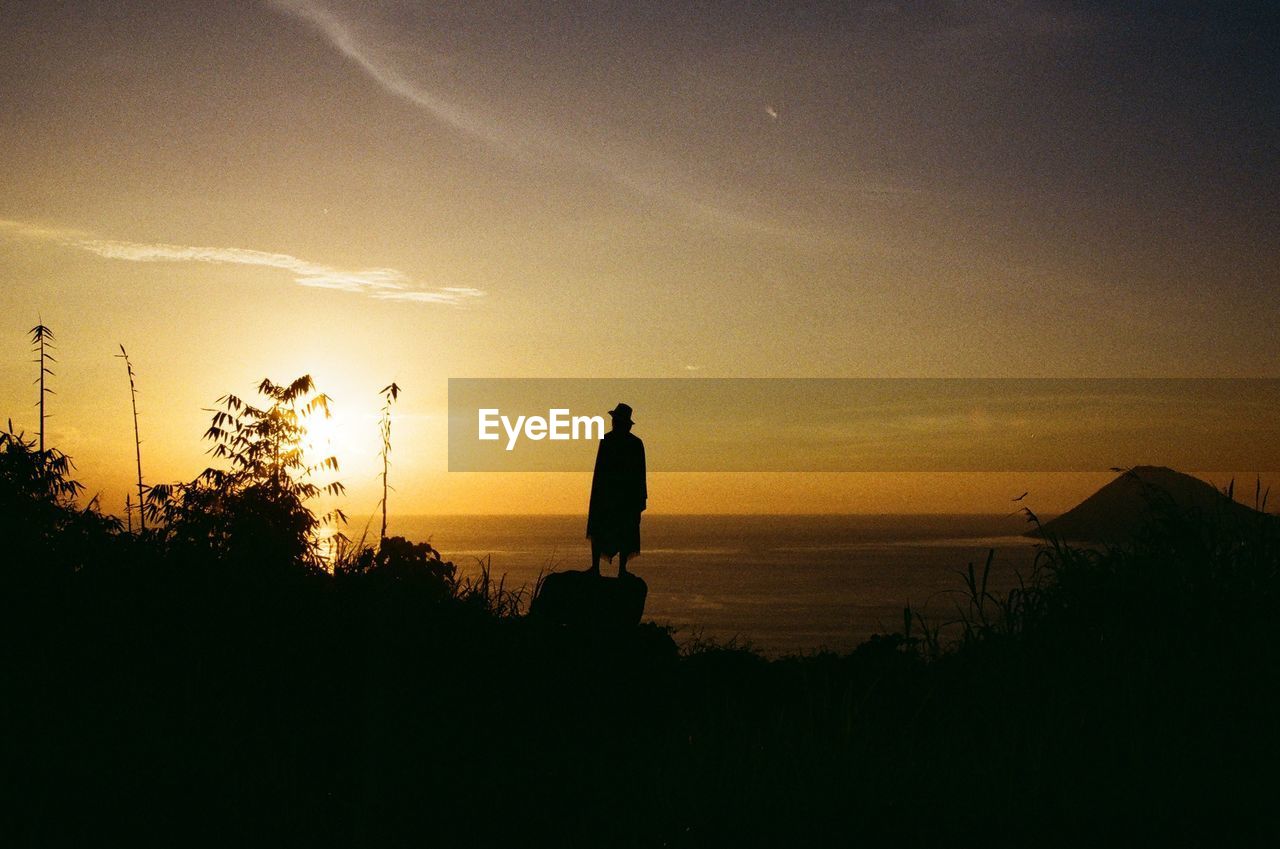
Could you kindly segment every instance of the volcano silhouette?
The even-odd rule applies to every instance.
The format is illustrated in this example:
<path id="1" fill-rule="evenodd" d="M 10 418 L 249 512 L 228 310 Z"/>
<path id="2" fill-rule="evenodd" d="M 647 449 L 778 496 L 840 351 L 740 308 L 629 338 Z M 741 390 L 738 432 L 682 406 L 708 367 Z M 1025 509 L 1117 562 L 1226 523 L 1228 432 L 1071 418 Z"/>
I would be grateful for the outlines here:
<path id="1" fill-rule="evenodd" d="M 1200 520 L 1235 524 L 1247 521 L 1277 521 L 1277 517 L 1265 514 L 1238 502 L 1203 480 L 1165 467 L 1139 466 L 1126 471 L 1069 511 L 1047 522 L 1027 535 L 1072 541 L 1110 544 L 1130 542 L 1136 539 L 1157 520 Z"/>

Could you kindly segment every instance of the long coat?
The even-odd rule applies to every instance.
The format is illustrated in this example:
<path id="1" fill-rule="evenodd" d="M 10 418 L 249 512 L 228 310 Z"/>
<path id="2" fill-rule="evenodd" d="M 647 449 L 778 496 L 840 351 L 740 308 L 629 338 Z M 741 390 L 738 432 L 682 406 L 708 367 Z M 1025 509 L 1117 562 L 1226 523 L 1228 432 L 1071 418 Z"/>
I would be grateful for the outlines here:
<path id="1" fill-rule="evenodd" d="M 592 482 L 586 535 L 604 555 L 610 558 L 619 553 L 631 556 L 640 552 L 640 514 L 647 506 L 647 490 L 644 446 L 642 440 L 630 432 L 623 433 L 615 430 L 605 434 L 599 445 Z"/>

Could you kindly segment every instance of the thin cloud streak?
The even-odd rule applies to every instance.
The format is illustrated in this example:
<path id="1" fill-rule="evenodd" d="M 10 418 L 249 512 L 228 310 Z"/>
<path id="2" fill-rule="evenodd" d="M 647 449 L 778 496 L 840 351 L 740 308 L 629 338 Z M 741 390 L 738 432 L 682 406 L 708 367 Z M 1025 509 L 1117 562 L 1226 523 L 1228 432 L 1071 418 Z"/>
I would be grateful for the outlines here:
<path id="1" fill-rule="evenodd" d="M 104 258 L 133 262 L 189 262 L 228 265 L 240 265 L 283 270 L 293 275 L 294 282 L 305 287 L 335 290 L 365 295 L 374 299 L 424 303 L 457 304 L 484 294 L 482 290 L 466 287 L 424 288 L 415 284 L 402 272 L 391 268 L 347 270 L 312 262 L 288 254 L 229 247 L 205 247 L 102 239 L 92 234 L 73 229 L 44 227 L 14 220 L 0 219 L 0 230 L 23 238 L 53 243 L 91 253 Z"/>
<path id="2" fill-rule="evenodd" d="M 706 200 L 703 192 L 690 193 L 688 176 L 660 161 L 652 168 L 637 168 L 635 161 L 622 162 L 539 126 L 525 124 L 517 129 L 509 123 L 488 118 L 448 100 L 417 81 L 411 80 L 378 54 L 378 47 L 357 36 L 352 26 L 313 0 L 271 0 L 271 4 L 315 27 L 331 45 L 388 92 L 422 109 L 449 126 L 479 139 L 521 162 L 529 162 L 534 154 L 547 159 L 565 161 L 637 194 L 677 208 L 690 218 L 708 227 L 750 235 L 767 235 L 811 242 L 811 233 L 753 216 L 718 202 Z"/>
<path id="3" fill-rule="evenodd" d="M 349 28 L 332 13 L 307 0 L 273 0 L 273 4 L 311 24 L 344 56 L 355 63 L 384 89 L 426 110 L 443 122 L 459 130 L 517 152 L 520 146 L 502 132 L 500 128 L 455 105 L 407 79 L 387 63 L 377 59 L 365 45 L 361 44 Z"/>

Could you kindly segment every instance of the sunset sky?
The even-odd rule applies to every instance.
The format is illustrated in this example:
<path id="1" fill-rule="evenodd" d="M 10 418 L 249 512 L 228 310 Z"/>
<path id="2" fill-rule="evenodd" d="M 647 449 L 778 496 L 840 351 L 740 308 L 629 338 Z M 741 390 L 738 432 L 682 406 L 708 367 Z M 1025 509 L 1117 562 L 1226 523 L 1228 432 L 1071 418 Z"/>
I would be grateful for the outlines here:
<path id="1" fill-rule="evenodd" d="M 343 463 L 354 517 L 375 507 L 378 389 L 394 380 L 405 390 L 396 411 L 393 512 L 585 511 L 585 477 L 446 473 L 445 406 L 448 377 L 1272 377 L 1280 360 L 1280 100 L 1277 14 L 1168 3 L 672 3 L 34 2 L 0 1 L 0 412 L 31 433 L 37 424 L 27 330 L 41 320 L 58 335 L 49 440 L 75 457 L 81 479 L 118 512 L 133 470 L 127 380 L 116 347 L 124 343 L 138 372 L 144 469 L 149 482 L 189 479 L 208 464 L 200 440 L 216 397 L 308 373 L 336 402 L 328 436 Z M 1024 489 L 1040 490 L 1042 510 L 1064 509 L 1109 476 L 831 474 L 664 475 L 650 506 L 661 511 L 998 511 Z"/>

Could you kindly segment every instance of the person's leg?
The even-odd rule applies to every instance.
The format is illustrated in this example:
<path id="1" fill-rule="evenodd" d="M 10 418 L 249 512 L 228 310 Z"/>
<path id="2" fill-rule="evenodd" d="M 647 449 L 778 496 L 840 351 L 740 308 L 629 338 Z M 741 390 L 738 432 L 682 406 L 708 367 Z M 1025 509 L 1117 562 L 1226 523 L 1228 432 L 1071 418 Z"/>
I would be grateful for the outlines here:
<path id="1" fill-rule="evenodd" d="M 626 565 L 630 556 L 640 550 L 639 528 L 641 516 L 638 512 L 631 516 L 625 531 L 622 535 L 619 554 L 619 577 L 628 575 Z"/>
<path id="2" fill-rule="evenodd" d="M 589 573 L 600 574 L 600 567 L 601 551 L 599 545 L 592 539 L 591 550 L 592 564 L 588 571 Z"/>

